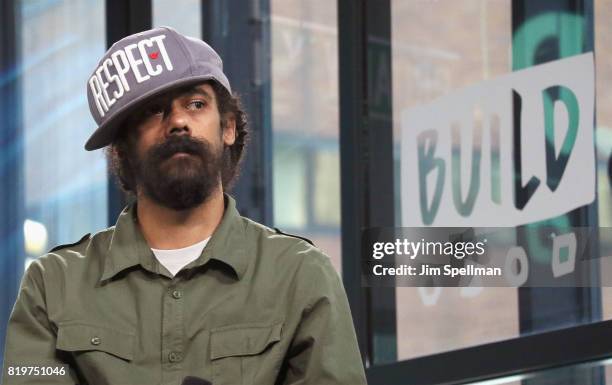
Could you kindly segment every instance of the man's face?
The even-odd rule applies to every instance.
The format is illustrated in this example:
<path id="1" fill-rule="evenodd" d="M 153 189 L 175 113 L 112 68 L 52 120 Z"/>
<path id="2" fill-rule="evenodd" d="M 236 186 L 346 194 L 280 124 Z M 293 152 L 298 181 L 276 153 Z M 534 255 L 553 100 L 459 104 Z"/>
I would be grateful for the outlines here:
<path id="1" fill-rule="evenodd" d="M 135 175 L 138 194 L 144 194 L 161 205 L 177 210 L 190 209 L 204 202 L 214 190 L 221 187 L 221 176 L 224 147 L 233 144 L 235 139 L 235 122 L 230 116 L 226 121 L 226 126 L 222 129 L 215 93 L 209 84 L 201 84 L 185 89 L 175 90 L 152 99 L 136 112 L 128 124 L 132 134 L 129 139 L 134 153 L 128 155 Z"/>

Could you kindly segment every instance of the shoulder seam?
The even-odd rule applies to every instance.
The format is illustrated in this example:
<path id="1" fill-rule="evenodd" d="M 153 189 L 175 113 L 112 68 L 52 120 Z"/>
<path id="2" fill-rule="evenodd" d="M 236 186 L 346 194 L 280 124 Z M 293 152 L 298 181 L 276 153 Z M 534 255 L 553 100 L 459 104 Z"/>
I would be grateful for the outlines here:
<path id="1" fill-rule="evenodd" d="M 58 245 L 52 248 L 48 253 L 51 253 L 60 249 L 67 248 L 65 247 L 75 246 L 90 238 L 91 234 L 92 233 L 86 233 L 88 234 L 84 235 L 81 239 L 76 242 L 68 244 L 64 244 Z"/>
<path id="2" fill-rule="evenodd" d="M 274 230 L 275 230 L 277 234 L 285 235 L 291 237 L 297 238 L 305 241 L 310 244 L 310 245 L 315 246 L 313 242 L 309 239 L 304 237 L 292 234 L 286 233 L 275 227 L 274 226 Z"/>

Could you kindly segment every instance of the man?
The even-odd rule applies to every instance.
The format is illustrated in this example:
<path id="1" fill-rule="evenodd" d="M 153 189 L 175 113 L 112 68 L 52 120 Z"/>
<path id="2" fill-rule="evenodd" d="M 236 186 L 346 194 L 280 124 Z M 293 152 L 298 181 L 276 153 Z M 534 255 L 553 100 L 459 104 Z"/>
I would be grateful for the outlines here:
<path id="1" fill-rule="evenodd" d="M 115 226 L 73 244 L 60 246 L 33 262 L 26 272 L 9 322 L 3 376 L 4 384 L 87 384 L 91 385 L 211 383 L 215 385 L 263 384 L 365 384 L 365 379 L 346 297 L 340 279 L 323 253 L 304 240 L 275 231 L 238 215 L 233 198 L 225 193 L 237 173 L 247 137 L 246 119 L 223 71 L 221 59 L 207 44 L 164 27 L 126 37 L 109 48 L 86 85 L 90 109 L 99 126 L 85 146 L 88 151 L 109 146 L 106 152 L 123 186 L 136 200 L 122 211 Z"/>

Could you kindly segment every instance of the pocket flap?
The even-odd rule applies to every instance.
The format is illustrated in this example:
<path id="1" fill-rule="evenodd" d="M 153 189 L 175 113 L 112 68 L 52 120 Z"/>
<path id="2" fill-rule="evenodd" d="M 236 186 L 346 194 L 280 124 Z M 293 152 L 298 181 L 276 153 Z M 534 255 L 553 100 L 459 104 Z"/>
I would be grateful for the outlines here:
<path id="1" fill-rule="evenodd" d="M 87 351 L 96 350 L 106 352 L 123 359 L 132 361 L 135 338 L 133 334 L 114 329 L 91 325 L 74 323 L 76 324 L 60 324 L 58 327 L 58 333 L 56 347 L 58 350 L 69 351 Z"/>
<path id="2" fill-rule="evenodd" d="M 282 323 L 265 326 L 259 326 L 251 324 L 247 325 L 233 325 L 211 330 L 211 359 L 214 360 L 220 358 L 234 356 L 254 355 L 262 353 L 268 346 L 280 340 L 281 337 Z"/>

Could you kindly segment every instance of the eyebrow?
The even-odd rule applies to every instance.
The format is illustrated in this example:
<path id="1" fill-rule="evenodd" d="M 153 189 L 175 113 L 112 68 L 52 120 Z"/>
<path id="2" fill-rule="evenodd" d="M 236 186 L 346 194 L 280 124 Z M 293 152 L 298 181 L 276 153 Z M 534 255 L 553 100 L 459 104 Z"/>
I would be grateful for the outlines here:
<path id="1" fill-rule="evenodd" d="M 179 97 L 184 96 L 189 96 L 194 95 L 194 94 L 203 96 L 207 101 L 211 102 L 213 99 L 212 95 L 206 91 L 196 87 L 194 87 L 184 91 Z"/>
<path id="2" fill-rule="evenodd" d="M 210 104 L 214 100 L 213 96 L 208 92 L 199 88 L 196 86 L 192 86 L 184 88 L 180 88 L 176 90 L 168 92 L 169 93 L 159 95 L 148 102 L 149 104 L 154 103 L 165 103 L 175 98 L 181 98 L 188 97 L 194 95 L 198 95 L 203 96 Z"/>

